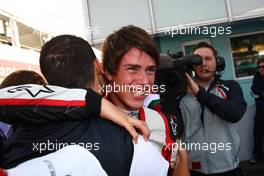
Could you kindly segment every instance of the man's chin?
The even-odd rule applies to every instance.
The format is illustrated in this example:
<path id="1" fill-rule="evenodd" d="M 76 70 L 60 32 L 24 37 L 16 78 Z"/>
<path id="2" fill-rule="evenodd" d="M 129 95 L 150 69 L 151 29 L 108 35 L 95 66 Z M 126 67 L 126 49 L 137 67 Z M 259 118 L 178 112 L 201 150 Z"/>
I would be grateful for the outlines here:
<path id="1" fill-rule="evenodd" d="M 128 104 L 130 108 L 134 110 L 138 110 L 140 108 L 144 105 L 144 100 L 146 96 L 144 95 L 138 96 L 132 95 L 129 99 L 129 101 L 127 101 L 127 106 Z"/>
<path id="2" fill-rule="evenodd" d="M 143 103 L 130 103 L 129 106 L 129 110 L 136 110 L 140 109 L 143 105 Z"/>
<path id="3" fill-rule="evenodd" d="M 215 76 L 211 75 L 201 75 L 203 76 L 199 76 L 199 79 L 202 81 L 209 81 Z"/>

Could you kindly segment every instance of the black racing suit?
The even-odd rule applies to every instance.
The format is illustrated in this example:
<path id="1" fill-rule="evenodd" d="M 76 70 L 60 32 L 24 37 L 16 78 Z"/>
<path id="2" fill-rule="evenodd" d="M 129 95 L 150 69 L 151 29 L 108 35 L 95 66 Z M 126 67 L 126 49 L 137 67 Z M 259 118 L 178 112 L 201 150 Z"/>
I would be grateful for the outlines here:
<path id="1" fill-rule="evenodd" d="M 64 146 L 74 144 L 80 145 L 86 148 L 95 155 L 108 175 L 116 176 L 121 175 L 127 176 L 129 173 L 134 149 L 131 137 L 127 131 L 123 128 L 99 117 L 101 105 L 101 96 L 89 89 L 67 89 L 56 86 L 25 85 L 6 88 L 0 90 L 0 120 L 14 125 L 14 130 L 3 149 L 2 167 L 7 169 L 14 167 L 27 160 L 42 156 L 60 149 Z M 66 121 L 66 117 L 72 119 Z M 55 122 L 50 123 L 51 120 Z"/>

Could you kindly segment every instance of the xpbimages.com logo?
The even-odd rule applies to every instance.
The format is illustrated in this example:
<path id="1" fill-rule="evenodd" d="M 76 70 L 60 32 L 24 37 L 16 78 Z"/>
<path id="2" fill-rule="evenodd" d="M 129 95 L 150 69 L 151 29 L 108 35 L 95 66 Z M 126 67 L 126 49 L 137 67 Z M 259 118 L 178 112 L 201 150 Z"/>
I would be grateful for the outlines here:
<path id="1" fill-rule="evenodd" d="M 170 150 L 168 149 L 172 148 L 172 152 L 174 152 L 178 150 L 196 151 L 207 151 L 213 154 L 219 151 L 225 151 L 223 150 L 230 151 L 232 148 L 232 144 L 230 143 L 224 143 L 218 142 L 220 143 L 215 142 L 207 143 L 208 142 L 198 143 L 194 143 L 190 142 L 186 143 L 181 141 L 178 142 L 166 144 L 165 150 Z"/>
<path id="2" fill-rule="evenodd" d="M 174 27 L 169 27 L 165 29 L 165 35 L 169 35 L 172 37 L 179 35 L 210 35 L 210 37 L 215 37 L 218 35 L 229 35 L 232 33 L 230 25 L 229 27 L 217 26 L 189 26 L 181 25 L 181 24 Z"/>
<path id="3" fill-rule="evenodd" d="M 146 95 L 158 93 L 162 93 L 165 92 L 165 85 L 159 85 L 161 86 L 155 85 L 138 85 L 116 84 L 114 81 L 113 84 L 104 85 L 99 87 L 100 88 L 99 92 L 103 94 L 107 95 L 112 92 L 117 93 L 122 92 L 131 93 L 139 95 Z"/>
<path id="4" fill-rule="evenodd" d="M 82 142 L 77 143 L 73 142 L 69 143 L 58 142 L 56 139 L 56 141 L 52 141 L 48 140 L 45 142 L 36 142 L 32 143 L 32 150 L 41 153 L 47 151 L 52 151 L 56 150 L 56 151 L 63 148 L 64 147 L 71 145 L 78 145 L 90 151 L 90 150 L 94 150 L 95 151 L 100 149 L 100 143 L 98 142 L 93 143 L 87 142 L 86 143 Z"/>

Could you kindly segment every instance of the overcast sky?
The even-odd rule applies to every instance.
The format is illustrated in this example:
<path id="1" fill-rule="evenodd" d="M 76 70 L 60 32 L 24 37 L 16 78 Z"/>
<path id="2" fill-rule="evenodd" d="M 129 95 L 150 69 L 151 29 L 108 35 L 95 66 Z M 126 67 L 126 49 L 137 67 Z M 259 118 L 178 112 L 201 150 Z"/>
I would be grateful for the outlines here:
<path id="1" fill-rule="evenodd" d="M 77 35 L 85 38 L 84 19 L 82 0 L 0 0 L 0 9 L 10 13 L 28 22 L 31 26 L 35 26 L 41 30 L 48 31 L 55 35 L 68 33 Z"/>

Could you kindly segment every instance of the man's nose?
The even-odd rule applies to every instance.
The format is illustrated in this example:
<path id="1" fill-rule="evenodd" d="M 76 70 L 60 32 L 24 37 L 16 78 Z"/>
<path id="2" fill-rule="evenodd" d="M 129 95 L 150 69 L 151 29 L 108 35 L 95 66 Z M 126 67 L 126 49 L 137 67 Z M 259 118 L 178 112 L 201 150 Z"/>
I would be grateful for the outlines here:
<path id="1" fill-rule="evenodd" d="M 204 58 L 202 60 L 202 64 L 200 65 L 205 66 L 206 64 L 206 62 Z"/>
<path id="2" fill-rule="evenodd" d="M 141 71 L 139 75 L 138 74 L 138 79 L 137 83 L 143 85 L 149 84 L 150 81 L 149 80 L 147 73 L 145 71 Z"/>

